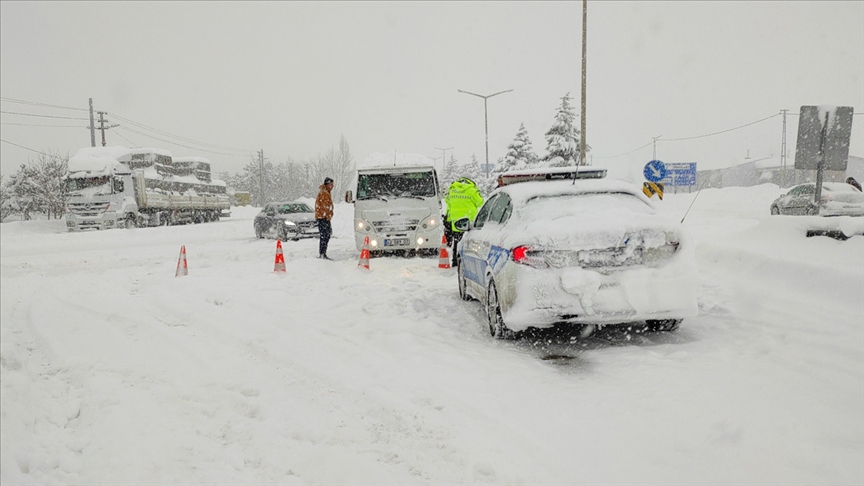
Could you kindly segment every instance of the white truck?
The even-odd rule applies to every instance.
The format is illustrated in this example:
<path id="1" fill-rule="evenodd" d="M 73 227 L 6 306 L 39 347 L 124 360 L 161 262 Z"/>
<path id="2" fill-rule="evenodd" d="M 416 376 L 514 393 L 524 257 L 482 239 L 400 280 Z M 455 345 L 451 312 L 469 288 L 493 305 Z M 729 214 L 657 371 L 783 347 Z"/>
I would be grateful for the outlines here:
<path id="1" fill-rule="evenodd" d="M 95 147 L 82 149 L 68 162 L 66 226 L 69 232 L 90 229 L 128 228 L 216 221 L 222 216 L 229 216 L 230 203 L 224 182 L 211 179 L 210 162 L 201 157 L 172 158 L 170 152 L 153 148 Z"/>
<path id="2" fill-rule="evenodd" d="M 365 166 L 357 169 L 356 201 L 352 191 L 346 191 L 346 202 L 354 204 L 354 229 L 355 243 L 358 250 L 362 249 L 365 238 L 369 237 L 370 251 L 374 254 L 397 254 L 410 255 L 419 253 L 436 254 L 440 248 L 443 233 L 441 195 L 437 173 L 432 161 L 424 156 L 406 157 L 412 154 L 403 154 L 402 163 L 392 154 L 373 154 L 366 162 Z M 384 164 L 381 156 L 395 161 Z"/>

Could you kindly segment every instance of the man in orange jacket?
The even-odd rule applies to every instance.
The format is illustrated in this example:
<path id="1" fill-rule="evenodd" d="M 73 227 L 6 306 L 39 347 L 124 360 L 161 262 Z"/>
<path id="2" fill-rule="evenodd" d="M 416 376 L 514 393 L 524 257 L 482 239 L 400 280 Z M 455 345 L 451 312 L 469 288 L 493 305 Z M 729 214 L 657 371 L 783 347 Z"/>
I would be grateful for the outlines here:
<path id="1" fill-rule="evenodd" d="M 331 221 L 334 208 L 331 196 L 331 192 L 334 186 L 334 181 L 330 177 L 326 177 L 316 198 L 315 205 L 315 216 L 319 230 L 319 258 L 328 260 L 332 260 L 327 255 L 327 250 L 332 231 Z"/>

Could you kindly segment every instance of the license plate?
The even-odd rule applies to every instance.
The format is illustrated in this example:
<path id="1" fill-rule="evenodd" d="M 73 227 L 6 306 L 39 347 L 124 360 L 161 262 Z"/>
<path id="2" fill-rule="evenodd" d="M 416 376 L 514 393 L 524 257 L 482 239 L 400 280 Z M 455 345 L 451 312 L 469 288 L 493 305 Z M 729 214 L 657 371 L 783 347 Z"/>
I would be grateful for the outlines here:
<path id="1" fill-rule="evenodd" d="M 404 246 L 408 245 L 409 240 L 406 238 L 402 239 L 385 239 L 384 242 L 384 246 Z"/>

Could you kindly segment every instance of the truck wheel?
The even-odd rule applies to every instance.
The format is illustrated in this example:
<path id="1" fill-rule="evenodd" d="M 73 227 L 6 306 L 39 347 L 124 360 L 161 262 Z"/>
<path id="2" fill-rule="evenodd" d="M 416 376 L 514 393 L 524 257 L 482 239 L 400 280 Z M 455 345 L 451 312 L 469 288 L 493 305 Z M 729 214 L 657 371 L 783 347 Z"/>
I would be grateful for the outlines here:
<path id="1" fill-rule="evenodd" d="M 163 226 L 168 226 L 170 225 L 170 221 L 168 215 L 165 213 L 161 213 L 160 216 L 160 225 Z"/>
<path id="2" fill-rule="evenodd" d="M 130 214 L 126 216 L 125 221 L 125 228 L 130 229 L 138 227 L 135 215 L 131 214 Z"/>

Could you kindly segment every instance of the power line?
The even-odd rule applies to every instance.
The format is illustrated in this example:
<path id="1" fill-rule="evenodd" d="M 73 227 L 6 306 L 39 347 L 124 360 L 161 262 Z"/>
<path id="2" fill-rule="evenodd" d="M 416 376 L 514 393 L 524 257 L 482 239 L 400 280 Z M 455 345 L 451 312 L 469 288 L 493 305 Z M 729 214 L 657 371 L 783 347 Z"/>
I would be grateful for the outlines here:
<path id="1" fill-rule="evenodd" d="M 660 139 L 660 141 L 668 142 L 671 141 L 679 141 L 703 138 L 720 134 L 725 133 L 736 130 L 759 123 L 781 115 L 778 113 L 767 117 L 747 124 L 721 131 L 697 136 L 681 138 L 671 139 Z"/>
<path id="2" fill-rule="evenodd" d="M 135 146 L 140 147 L 140 145 L 133 142 L 118 132 L 115 131 L 114 133 L 123 139 L 127 141 L 130 145 L 130 147 L 131 147 Z"/>
<path id="3" fill-rule="evenodd" d="M 82 127 L 79 125 L 50 125 L 30 124 L 14 123 L 10 123 L 2 122 L 0 125 L 24 126 L 46 127 L 59 128 L 88 128 L 86 127 Z"/>
<path id="4" fill-rule="evenodd" d="M 22 148 L 26 150 L 51 157 L 57 156 L 55 155 L 57 154 L 52 155 L 44 152 L 20 145 L 6 140 L 0 139 L 0 142 L 2 142 Z"/>
<path id="5" fill-rule="evenodd" d="M 82 120 L 87 121 L 87 118 L 73 117 L 56 116 L 50 115 L 43 115 L 26 113 L 14 112 L 4 111 L 0 110 L 0 113 L 19 115 L 28 116 L 39 117 L 50 118 L 65 119 L 78 120 Z"/>
<path id="6" fill-rule="evenodd" d="M 51 107 L 55 108 L 72 110 L 83 111 L 89 111 L 86 109 L 82 108 L 68 107 L 38 102 L 34 102 L 30 101 L 13 99 L 12 98 L 0 97 L 0 100 L 7 101 L 7 102 L 38 106 Z"/>
<path id="7" fill-rule="evenodd" d="M 628 152 L 612 156 L 592 156 L 601 159 L 616 158 L 631 154 L 643 149 L 648 146 L 658 141 L 668 142 L 689 140 L 708 137 L 725 133 L 747 127 L 770 119 L 781 115 L 781 112 L 768 117 L 752 122 L 733 128 L 728 129 L 717 132 L 701 135 L 689 137 L 670 139 L 656 138 L 656 140 L 648 143 L 638 148 Z"/>
<path id="8" fill-rule="evenodd" d="M 615 158 L 631 154 L 643 149 L 653 144 L 654 142 L 652 141 L 640 147 L 629 152 L 628 152 L 622 154 L 611 156 L 596 156 L 592 155 L 592 157 L 595 157 L 601 159 L 611 158 Z"/>
<path id="9" fill-rule="evenodd" d="M 127 127 L 120 126 L 119 128 L 150 138 L 182 147 L 209 153 L 230 156 L 238 156 L 238 154 L 233 154 L 213 151 L 201 148 L 193 147 L 168 140 L 163 139 L 131 128 Z"/>
<path id="10" fill-rule="evenodd" d="M 229 147 L 225 147 L 213 144 L 202 142 L 173 134 L 148 126 L 120 116 L 115 113 L 111 113 L 109 114 L 115 118 L 136 126 L 140 128 L 149 130 L 166 136 L 175 138 L 179 140 L 204 146 L 208 146 L 224 150 L 243 152 L 245 153 L 252 152 L 252 150 L 240 149 Z"/>

